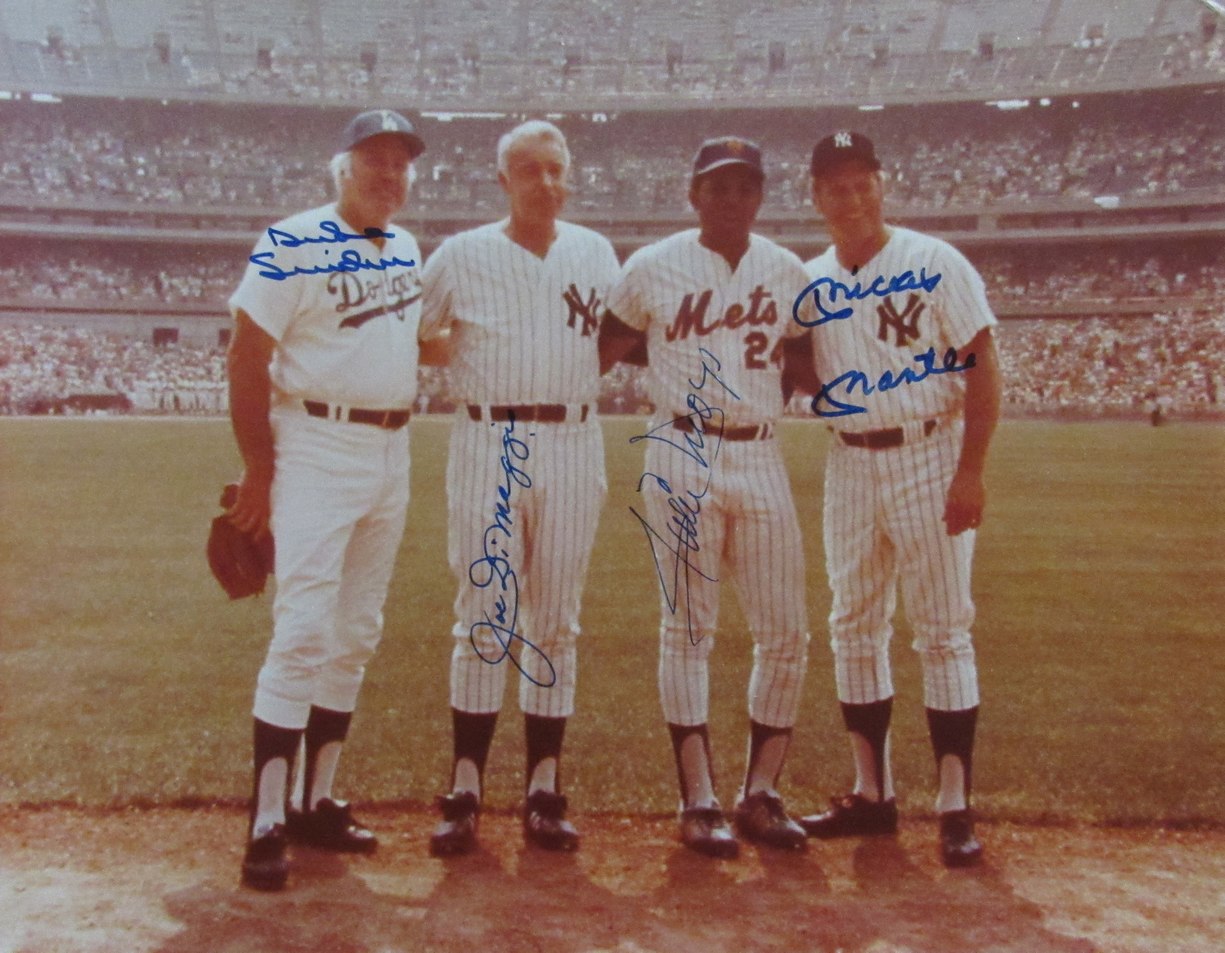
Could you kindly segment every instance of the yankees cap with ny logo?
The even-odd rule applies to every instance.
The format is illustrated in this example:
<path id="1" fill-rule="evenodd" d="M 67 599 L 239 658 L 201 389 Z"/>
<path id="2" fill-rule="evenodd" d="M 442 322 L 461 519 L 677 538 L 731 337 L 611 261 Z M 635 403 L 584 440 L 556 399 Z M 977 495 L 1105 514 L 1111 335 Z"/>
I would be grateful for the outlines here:
<path id="1" fill-rule="evenodd" d="M 813 177 L 825 174 L 844 162 L 851 161 L 859 161 L 874 171 L 881 169 L 873 143 L 866 135 L 852 131 L 838 131 L 819 141 L 813 149 L 810 170 Z"/>

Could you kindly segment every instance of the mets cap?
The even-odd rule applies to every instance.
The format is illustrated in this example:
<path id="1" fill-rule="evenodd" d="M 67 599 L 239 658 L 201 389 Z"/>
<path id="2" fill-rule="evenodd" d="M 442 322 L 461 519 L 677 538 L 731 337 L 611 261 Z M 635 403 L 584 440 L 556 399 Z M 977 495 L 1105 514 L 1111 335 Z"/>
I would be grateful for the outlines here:
<path id="1" fill-rule="evenodd" d="M 736 164 L 744 165 L 755 171 L 760 177 L 764 178 L 761 149 L 757 144 L 746 139 L 735 137 L 721 137 L 707 140 L 701 145 L 694 159 L 692 177 L 693 181 L 702 175 L 724 166 Z"/>

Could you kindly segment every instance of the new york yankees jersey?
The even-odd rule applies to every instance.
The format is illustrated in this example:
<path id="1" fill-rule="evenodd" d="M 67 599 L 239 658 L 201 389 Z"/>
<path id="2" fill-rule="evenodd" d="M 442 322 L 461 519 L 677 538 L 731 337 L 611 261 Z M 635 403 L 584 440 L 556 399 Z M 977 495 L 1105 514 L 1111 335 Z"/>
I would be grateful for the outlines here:
<path id="1" fill-rule="evenodd" d="M 420 254 L 415 237 L 398 225 L 388 225 L 381 247 L 367 238 L 337 239 L 336 234 L 353 234 L 357 231 L 341 220 L 335 203 L 292 215 L 266 230 L 255 247 L 243 279 L 228 302 L 233 313 L 241 309 L 278 343 L 270 370 L 277 404 L 303 398 L 374 409 L 410 408 L 416 395 L 421 288 Z M 344 263 L 354 261 L 374 266 L 354 268 Z M 323 225 L 333 222 L 338 230 Z"/>
<path id="2" fill-rule="evenodd" d="M 543 260 L 506 235 L 507 219 L 455 235 L 443 242 L 425 265 L 422 338 L 429 339 L 452 326 L 452 386 L 456 394 L 473 403 L 516 404 L 596 402 L 599 379 L 597 339 L 600 301 L 618 271 L 617 259 L 609 241 L 591 229 L 558 220 L 555 240 Z"/>
<path id="3" fill-rule="evenodd" d="M 783 411 L 781 388 L 782 338 L 804 333 L 791 318 L 792 304 L 809 280 L 799 257 L 769 240 L 752 233 L 748 250 L 733 271 L 723 256 L 699 243 L 699 230 L 690 228 L 639 250 L 629 258 L 609 297 L 608 309 L 628 326 L 647 333 L 650 390 L 659 415 L 686 415 L 696 369 L 703 364 L 702 348 L 717 360 L 719 378 L 740 398 L 725 405 L 725 426 L 756 425 L 775 421 Z"/>
<path id="4" fill-rule="evenodd" d="M 878 254 L 852 272 L 839 263 L 834 246 L 805 265 L 812 281 L 826 279 L 817 288 L 820 309 L 833 314 L 850 308 L 850 317 L 824 320 L 812 329 L 818 375 L 831 400 L 818 399 L 816 411 L 839 412 L 838 404 L 862 407 L 864 412 L 826 417 L 838 430 L 861 431 L 895 427 L 959 412 L 964 399 L 965 374 L 929 372 L 943 367 L 948 350 L 963 348 L 982 329 L 997 323 L 987 301 L 984 282 L 960 251 L 942 240 L 897 226 L 891 226 L 888 241 Z M 906 371 L 921 378 L 917 382 L 896 384 Z M 887 290 L 891 286 L 905 289 L 881 295 L 870 289 Z M 865 377 L 849 380 L 846 375 L 858 370 Z M 882 389 L 881 378 L 888 372 L 889 378 Z M 932 348 L 932 358 L 922 357 Z"/>

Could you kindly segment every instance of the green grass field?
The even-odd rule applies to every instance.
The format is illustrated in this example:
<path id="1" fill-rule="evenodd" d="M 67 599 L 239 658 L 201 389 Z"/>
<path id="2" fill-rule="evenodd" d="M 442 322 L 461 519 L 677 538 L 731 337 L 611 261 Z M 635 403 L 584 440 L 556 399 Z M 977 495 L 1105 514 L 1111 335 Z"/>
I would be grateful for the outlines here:
<path id="1" fill-rule="evenodd" d="M 997 436 L 991 465 L 989 510 L 976 561 L 977 639 L 984 695 L 975 771 L 977 804 L 988 816 L 1018 820 L 1225 825 L 1225 630 L 1225 429 L 1207 425 L 1005 423 Z M 251 695 L 269 635 L 269 597 L 230 604 L 208 574 L 202 547 L 221 483 L 239 472 L 232 437 L 223 420 L 0 420 L 0 805 L 63 803 L 102 805 L 242 800 L 247 795 Z M 670 812 L 675 806 L 675 775 L 655 689 L 657 602 L 653 570 L 638 524 L 628 512 L 643 458 L 627 441 L 641 425 L 626 419 L 606 422 L 610 490 L 585 599 L 578 715 L 571 721 L 563 767 L 567 789 L 578 811 Z M 447 675 L 454 583 L 445 564 L 445 418 L 413 423 L 413 504 L 388 607 L 386 639 L 371 667 L 342 767 L 341 791 L 356 800 L 426 802 L 444 787 L 450 767 Z M 834 696 L 824 621 L 829 605 L 820 535 L 821 470 L 828 435 L 816 422 L 795 422 L 782 429 L 806 541 L 812 648 L 805 702 L 783 788 L 796 808 L 812 809 L 850 781 L 849 759 Z M 743 761 L 750 643 L 729 587 L 712 675 L 712 729 L 721 796 L 731 804 Z M 922 715 L 917 666 L 903 621 L 896 636 L 895 770 L 903 806 L 919 814 L 930 809 L 934 775 Z M 510 691 L 487 774 L 492 805 L 516 804 L 522 780 L 522 722 Z"/>

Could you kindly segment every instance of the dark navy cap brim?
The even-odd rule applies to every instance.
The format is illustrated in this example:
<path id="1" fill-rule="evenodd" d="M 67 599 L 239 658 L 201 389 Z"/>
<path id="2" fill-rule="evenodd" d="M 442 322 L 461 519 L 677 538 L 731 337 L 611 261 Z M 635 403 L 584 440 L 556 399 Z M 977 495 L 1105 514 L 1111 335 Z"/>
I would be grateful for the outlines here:
<path id="1" fill-rule="evenodd" d="M 764 172 L 758 164 L 748 159 L 729 157 L 717 160 L 702 168 L 694 171 L 691 178 L 696 179 L 705 174 L 730 165 L 743 165 L 764 179 Z"/>

